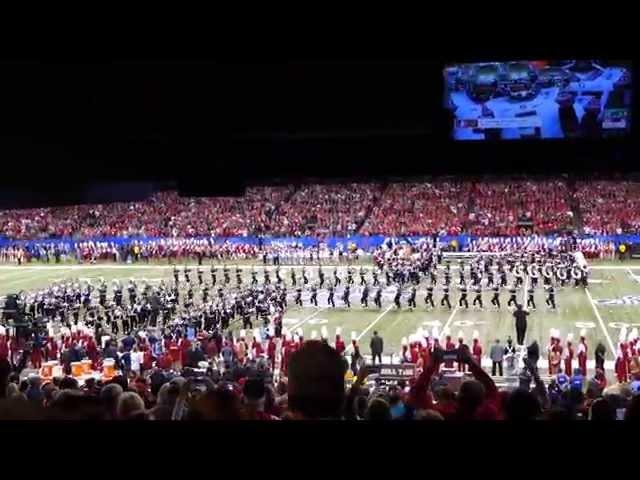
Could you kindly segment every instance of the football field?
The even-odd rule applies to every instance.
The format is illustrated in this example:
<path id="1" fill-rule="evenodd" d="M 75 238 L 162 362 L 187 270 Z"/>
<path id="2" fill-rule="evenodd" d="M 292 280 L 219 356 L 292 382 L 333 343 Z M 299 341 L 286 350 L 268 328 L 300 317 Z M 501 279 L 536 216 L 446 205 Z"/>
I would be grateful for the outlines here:
<path id="1" fill-rule="evenodd" d="M 289 305 L 283 322 L 290 331 L 302 329 L 305 339 L 320 335 L 322 327 L 326 327 L 330 340 L 334 338 L 336 328 L 341 328 L 344 339 L 348 342 L 354 331 L 364 354 L 369 354 L 369 340 L 375 330 L 384 338 L 384 357 L 399 356 L 402 338 L 414 333 L 419 329 L 448 328 L 455 339 L 461 330 L 468 343 L 477 329 L 486 356 L 492 343 L 498 338 L 503 344 L 509 335 L 516 340 L 512 311 L 506 307 L 508 296 L 506 290 L 501 293 L 502 309 L 496 310 L 490 305 L 491 291 L 485 290 L 483 294 L 484 310 L 474 309 L 471 305 L 474 294 L 469 292 L 469 309 L 458 307 L 457 272 L 452 272 L 451 309 L 439 307 L 441 279 L 434 293 L 436 309 L 427 309 L 424 302 L 425 281 L 418 287 L 417 308 L 409 309 L 406 305 L 406 291 L 402 301 L 402 308 L 398 310 L 393 303 L 395 287 L 385 287 L 382 309 L 373 307 L 373 296 L 375 289 L 371 289 L 368 309 L 360 306 L 361 288 L 357 268 L 351 293 L 351 308 L 346 308 L 342 301 L 343 284 L 335 290 L 336 309 L 327 305 L 327 292 L 319 289 L 317 308 L 309 304 L 309 291 L 303 293 L 304 307 L 297 307 L 293 304 L 290 269 L 295 268 L 301 281 L 300 267 L 282 266 L 281 273 L 289 292 Z M 526 343 L 538 340 L 543 358 L 551 327 L 559 329 L 564 343 L 568 333 L 572 333 L 576 343 L 581 329 L 585 329 L 589 353 L 589 367 L 592 368 L 593 352 L 599 341 L 606 347 L 607 369 L 612 368 L 620 332 L 624 326 L 629 331 L 640 324 L 640 262 L 610 263 L 592 263 L 589 288 L 568 286 L 556 290 L 557 311 L 546 308 L 544 292 L 540 284 L 535 295 L 537 308 L 529 317 Z M 111 285 L 111 280 L 120 279 L 125 286 L 129 278 L 155 283 L 163 279 L 170 283 L 173 279 L 172 267 L 165 265 L 106 265 L 0 266 L 0 295 L 22 291 L 34 291 L 55 281 L 71 279 L 90 279 L 95 286 L 101 276 Z M 317 281 L 317 267 L 306 267 L 311 282 Z M 250 281 L 250 266 L 242 269 L 245 284 Z M 203 265 L 204 281 L 210 282 L 209 265 Z M 517 296 L 520 302 L 526 302 L 526 289 L 520 289 Z M 326 281 L 332 279 L 333 267 L 325 266 Z M 191 269 L 191 280 L 197 285 L 196 266 Z M 235 265 L 231 266 L 231 285 L 235 285 Z M 258 266 L 258 280 L 262 281 L 263 266 Z M 344 283 L 345 267 L 339 267 Z M 218 283 L 222 277 L 222 269 L 218 267 Z M 199 288 L 195 287 L 195 298 L 199 300 Z"/>

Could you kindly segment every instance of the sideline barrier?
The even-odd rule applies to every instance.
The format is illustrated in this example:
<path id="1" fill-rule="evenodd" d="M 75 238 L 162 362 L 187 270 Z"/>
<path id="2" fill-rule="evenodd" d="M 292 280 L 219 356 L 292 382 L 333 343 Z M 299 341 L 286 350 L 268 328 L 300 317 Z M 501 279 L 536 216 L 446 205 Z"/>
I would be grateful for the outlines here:
<path id="1" fill-rule="evenodd" d="M 390 245 L 404 242 L 410 244 L 414 244 L 424 241 L 433 242 L 434 236 L 418 236 L 388 237 L 381 235 L 353 235 L 351 236 L 307 237 L 260 237 L 256 236 L 212 237 L 184 237 L 185 241 L 193 243 L 204 242 L 211 245 L 236 244 L 246 244 L 259 246 L 282 245 L 301 245 L 306 248 L 313 247 L 323 244 L 332 249 L 341 247 L 346 250 L 352 245 L 365 251 L 370 251 L 385 243 Z M 172 240 L 162 237 L 98 237 L 79 239 L 63 237 L 34 240 L 12 240 L 5 237 L 0 237 L 0 248 L 11 246 L 21 246 L 28 249 L 44 245 L 56 245 L 60 248 L 74 251 L 77 244 L 85 242 L 104 243 L 120 246 L 135 243 L 142 244 Z M 551 245 L 557 245 L 566 241 L 569 237 L 559 235 L 502 237 L 480 237 L 469 235 L 444 235 L 436 237 L 439 243 L 446 246 L 455 246 L 455 251 L 468 251 L 473 242 L 484 242 L 496 245 L 518 244 L 525 245 L 532 242 L 543 241 Z M 592 240 L 599 243 L 606 243 L 613 242 L 616 247 L 622 243 L 631 244 L 640 244 L 640 234 L 622 234 L 620 235 L 578 235 L 574 238 L 581 240 Z"/>

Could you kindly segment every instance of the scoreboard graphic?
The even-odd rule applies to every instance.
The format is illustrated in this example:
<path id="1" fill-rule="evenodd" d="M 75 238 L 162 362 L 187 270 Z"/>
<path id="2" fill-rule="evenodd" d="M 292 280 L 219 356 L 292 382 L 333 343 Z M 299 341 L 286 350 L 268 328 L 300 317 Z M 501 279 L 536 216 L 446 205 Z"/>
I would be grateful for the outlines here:
<path id="1" fill-rule="evenodd" d="M 453 112 L 452 137 L 457 140 L 480 140 L 568 138 L 602 138 L 624 136 L 630 132 L 631 125 L 632 93 L 631 62 L 606 62 L 598 60 L 567 60 L 563 61 L 522 61 L 462 64 L 451 65 L 445 68 L 445 106 Z"/>

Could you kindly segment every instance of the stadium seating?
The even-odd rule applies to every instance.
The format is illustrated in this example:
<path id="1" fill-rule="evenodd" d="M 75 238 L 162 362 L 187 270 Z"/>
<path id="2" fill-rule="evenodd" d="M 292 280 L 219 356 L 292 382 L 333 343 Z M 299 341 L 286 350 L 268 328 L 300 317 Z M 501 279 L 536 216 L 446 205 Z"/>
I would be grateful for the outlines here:
<path id="1" fill-rule="evenodd" d="M 590 234 L 604 234 L 637 233 L 640 229 L 640 183 L 625 181 L 581 181 L 576 183 L 575 199 L 579 203 L 583 222 L 584 232 Z"/>
<path id="2" fill-rule="evenodd" d="M 574 185 L 559 177 L 550 179 L 520 179 L 498 180 L 490 178 L 460 181 L 449 179 L 427 180 L 409 183 L 388 183 L 310 184 L 296 186 L 261 187 L 249 188 L 241 198 L 181 198 L 176 191 L 157 192 L 146 201 L 17 210 L 0 210 L 0 235 L 14 240 L 41 239 L 56 237 L 91 238 L 108 236 L 127 237 L 138 236 L 176 238 L 199 236 L 239 236 L 264 234 L 276 236 L 312 236 L 362 234 L 405 235 L 454 234 L 467 233 L 478 236 L 519 235 L 526 233 L 549 234 L 583 227 L 586 234 L 637 233 L 640 229 L 640 183 L 625 181 L 579 181 Z"/>

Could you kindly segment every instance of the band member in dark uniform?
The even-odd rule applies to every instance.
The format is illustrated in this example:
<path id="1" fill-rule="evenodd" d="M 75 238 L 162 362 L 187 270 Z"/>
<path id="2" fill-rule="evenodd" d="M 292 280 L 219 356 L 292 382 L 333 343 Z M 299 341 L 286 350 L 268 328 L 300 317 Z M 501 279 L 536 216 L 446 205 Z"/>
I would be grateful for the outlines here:
<path id="1" fill-rule="evenodd" d="M 198 283 L 200 286 L 203 284 L 203 271 L 201 267 L 198 267 L 197 269 L 197 273 Z"/>
<path id="2" fill-rule="evenodd" d="M 411 288 L 409 297 L 408 302 L 408 307 L 412 308 L 416 308 L 417 307 L 416 302 L 416 288 L 414 284 Z"/>
<path id="3" fill-rule="evenodd" d="M 527 302 L 526 306 L 527 308 L 531 308 L 536 311 L 535 299 L 534 301 L 534 292 L 535 290 L 533 285 L 528 286 L 527 295 Z"/>
<path id="4" fill-rule="evenodd" d="M 374 303 L 378 309 L 382 307 L 381 301 L 382 291 L 382 287 L 380 286 L 377 287 L 376 293 L 374 297 Z"/>
<path id="5" fill-rule="evenodd" d="M 529 312 L 523 309 L 521 304 L 517 304 L 516 309 L 513 314 L 515 319 L 515 323 L 517 342 L 518 345 L 523 345 L 526 334 L 527 326 L 527 317 L 529 314 Z"/>
<path id="6" fill-rule="evenodd" d="M 491 304 L 495 306 L 498 309 L 502 308 L 501 307 L 500 301 L 499 297 L 500 285 L 496 284 L 492 286 L 493 296 L 491 300 Z"/>
<path id="7" fill-rule="evenodd" d="M 302 288 L 300 287 L 299 286 L 296 290 L 295 300 L 295 304 L 301 307 L 303 307 L 302 298 Z"/>
<path id="8" fill-rule="evenodd" d="M 325 280 L 325 275 L 321 267 L 318 268 L 319 287 L 319 288 L 323 288 L 323 287 Z"/>
<path id="9" fill-rule="evenodd" d="M 474 307 L 479 304 L 479 308 L 483 309 L 482 292 L 482 288 L 479 282 L 474 286 L 474 290 L 475 296 L 472 304 Z"/>
<path id="10" fill-rule="evenodd" d="M 487 274 L 487 286 L 493 286 L 494 284 L 494 273 L 492 269 L 490 269 Z"/>
<path id="11" fill-rule="evenodd" d="M 215 286 L 217 281 L 217 268 L 212 264 L 210 268 L 211 281 L 213 286 Z"/>
<path id="12" fill-rule="evenodd" d="M 360 280 L 360 286 L 362 286 L 366 284 L 365 278 L 366 272 L 366 271 L 361 265 L 359 272 Z"/>
<path id="13" fill-rule="evenodd" d="M 433 294 L 434 288 L 432 285 L 428 285 L 430 286 L 427 286 L 427 293 L 425 297 L 425 303 L 427 307 L 431 305 L 431 308 L 435 308 L 435 305 L 433 299 Z"/>
<path id="14" fill-rule="evenodd" d="M 508 282 L 507 281 L 507 274 L 503 266 L 502 268 L 499 272 L 500 276 L 500 286 L 503 287 L 507 287 Z"/>
<path id="15" fill-rule="evenodd" d="M 331 284 L 329 284 L 328 289 L 328 296 L 327 305 L 331 305 L 334 309 L 335 308 L 334 295 L 334 286 Z"/>
<path id="16" fill-rule="evenodd" d="M 538 283 L 539 275 L 538 268 L 536 264 L 531 264 L 528 268 L 528 273 L 531 280 L 531 285 L 535 288 L 537 287 Z"/>
<path id="17" fill-rule="evenodd" d="M 107 296 L 107 285 L 103 280 L 100 285 L 98 289 L 99 293 L 99 303 L 101 307 L 105 308 Z"/>
<path id="18" fill-rule="evenodd" d="M 509 300 L 507 304 L 508 307 L 512 305 L 512 304 L 517 306 L 518 302 L 517 301 L 516 295 L 517 291 L 516 285 L 514 282 L 509 288 L 509 292 L 510 296 Z"/>
<path id="19" fill-rule="evenodd" d="M 428 272 L 430 280 L 430 284 L 434 286 L 436 285 L 437 281 L 437 268 L 435 265 L 430 268 L 429 268 Z"/>
<path id="20" fill-rule="evenodd" d="M 317 307 L 318 306 L 317 297 L 317 287 L 314 285 L 312 285 L 311 288 L 311 293 L 310 300 L 311 304 L 312 304 Z"/>
<path id="21" fill-rule="evenodd" d="M 131 305 L 135 304 L 137 296 L 136 286 L 134 281 L 131 279 L 127 288 L 129 295 L 129 302 Z"/>
<path id="22" fill-rule="evenodd" d="M 379 286 L 380 281 L 379 283 L 378 273 L 377 269 L 374 268 L 372 271 L 373 285 L 374 286 Z"/>
<path id="23" fill-rule="evenodd" d="M 350 286 L 348 285 L 347 284 L 343 292 L 342 300 L 345 305 L 349 308 L 351 307 L 349 296 L 350 296 Z"/>
<path id="24" fill-rule="evenodd" d="M 364 308 L 368 308 L 368 304 L 369 288 L 366 282 L 362 291 L 360 303 Z"/>
<path id="25" fill-rule="evenodd" d="M 561 287 L 565 287 L 567 280 L 567 271 L 565 267 L 564 266 L 560 266 L 557 270 L 557 277 L 560 283 Z M 545 285 L 551 284 L 549 280 L 548 284 L 545 280 Z"/>
<path id="26" fill-rule="evenodd" d="M 399 284 L 396 289 L 396 292 L 394 298 L 394 303 L 397 309 L 400 309 L 401 307 L 401 293 L 402 295 L 401 287 Z"/>
<path id="27" fill-rule="evenodd" d="M 270 276 L 269 272 L 267 268 L 264 268 L 263 276 L 264 278 L 264 284 L 266 285 L 271 283 Z"/>
<path id="28" fill-rule="evenodd" d="M 116 305 L 116 306 L 120 307 L 122 304 L 122 288 L 118 281 L 114 284 L 114 296 L 113 300 Z"/>
<path id="29" fill-rule="evenodd" d="M 302 272 L 303 284 L 306 285 L 310 282 L 309 281 L 306 271 L 306 269 L 303 265 L 302 270 Z"/>
<path id="30" fill-rule="evenodd" d="M 253 325 L 251 319 L 251 313 L 247 308 L 242 314 L 243 329 L 253 329 Z"/>
<path id="31" fill-rule="evenodd" d="M 227 285 L 230 283 L 230 272 L 229 268 L 225 265 L 223 267 L 224 284 Z"/>
<path id="32" fill-rule="evenodd" d="M 445 285 L 449 286 L 451 281 L 451 275 L 449 270 L 445 270 L 445 274 L 444 281 Z"/>
<path id="33" fill-rule="evenodd" d="M 204 286 L 202 290 L 202 301 L 205 305 L 208 301 L 209 297 L 209 289 L 208 285 L 204 285 Z"/>
<path id="34" fill-rule="evenodd" d="M 242 283 L 242 272 L 241 268 L 237 267 L 236 268 L 236 281 L 238 288 Z"/>
<path id="35" fill-rule="evenodd" d="M 347 285 L 351 285 L 354 283 L 353 276 L 353 271 L 351 267 L 348 267 L 347 270 Z"/>
<path id="36" fill-rule="evenodd" d="M 257 271 L 256 273 L 255 268 L 252 268 L 251 273 L 251 285 L 254 286 L 258 284 L 257 275 Z"/>
<path id="37" fill-rule="evenodd" d="M 544 279 L 543 280 L 543 284 L 546 286 L 550 285 L 553 277 L 552 268 L 550 264 L 548 264 L 543 267 L 543 275 Z"/>
<path id="38" fill-rule="evenodd" d="M 174 265 L 173 271 L 174 281 L 177 285 L 179 282 L 179 271 L 177 265 Z"/>
<path id="39" fill-rule="evenodd" d="M 190 274 L 190 270 L 186 264 L 184 267 L 183 273 L 185 278 L 185 282 L 188 283 L 190 283 L 190 279 L 189 274 Z"/>
<path id="40" fill-rule="evenodd" d="M 464 305 L 467 310 L 469 307 L 467 296 L 468 289 L 466 283 L 462 282 L 459 286 L 461 296 L 459 300 L 458 306 L 461 307 Z"/>
<path id="41" fill-rule="evenodd" d="M 574 281 L 574 287 L 578 287 L 581 283 L 582 277 L 582 271 L 578 265 L 577 264 L 572 267 L 571 274 Z"/>
<path id="42" fill-rule="evenodd" d="M 293 287 L 297 286 L 297 282 L 296 273 L 294 268 L 291 268 L 290 274 L 291 284 Z"/>
<path id="43" fill-rule="evenodd" d="M 275 270 L 276 282 L 277 285 L 281 285 L 282 284 L 283 280 L 280 274 L 280 268 L 278 265 Z"/>
<path id="44" fill-rule="evenodd" d="M 440 306 L 444 306 L 446 304 L 449 309 L 451 309 L 452 308 L 449 297 L 449 286 L 450 285 L 446 284 L 443 287 L 443 298 L 441 299 Z"/>
<path id="45" fill-rule="evenodd" d="M 388 269 L 387 271 L 386 269 L 385 273 L 385 277 L 386 285 L 389 286 L 391 285 L 392 281 L 391 275 Z"/>
<path id="46" fill-rule="evenodd" d="M 556 309 L 555 296 L 555 290 L 552 284 L 545 288 L 547 292 L 547 297 L 545 301 L 546 305 L 555 310 Z"/>
<path id="47" fill-rule="evenodd" d="M 335 268 L 334 269 L 333 275 L 334 277 L 334 286 L 336 287 L 340 285 L 341 284 L 341 280 L 339 276 L 338 275 L 338 271 L 337 267 Z"/>

